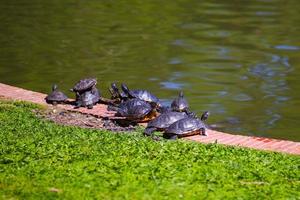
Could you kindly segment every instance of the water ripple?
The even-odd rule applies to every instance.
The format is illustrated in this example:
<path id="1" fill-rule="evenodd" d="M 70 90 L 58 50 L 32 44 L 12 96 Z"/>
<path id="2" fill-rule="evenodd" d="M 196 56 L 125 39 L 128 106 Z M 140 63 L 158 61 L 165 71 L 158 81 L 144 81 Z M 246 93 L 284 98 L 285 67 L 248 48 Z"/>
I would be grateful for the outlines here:
<path id="1" fill-rule="evenodd" d="M 160 83 L 164 89 L 165 88 L 175 90 L 179 90 L 183 88 L 186 84 L 180 83 L 170 82 L 166 81 L 168 82 L 162 82 Z"/>
<path id="2" fill-rule="evenodd" d="M 277 45 L 273 47 L 276 49 L 282 50 L 286 50 L 295 51 L 300 50 L 300 47 L 296 46 L 288 45 L 283 45 L 285 44 L 281 45 Z"/>

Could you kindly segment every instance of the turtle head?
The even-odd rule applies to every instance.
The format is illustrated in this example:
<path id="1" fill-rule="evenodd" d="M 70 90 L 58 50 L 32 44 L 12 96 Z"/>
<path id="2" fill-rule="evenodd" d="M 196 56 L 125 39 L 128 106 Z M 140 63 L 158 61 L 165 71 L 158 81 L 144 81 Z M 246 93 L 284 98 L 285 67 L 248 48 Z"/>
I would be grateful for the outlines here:
<path id="1" fill-rule="evenodd" d="M 181 92 L 180 90 L 179 95 L 179 97 L 183 98 L 184 95 L 182 90 Z"/>
<path id="2" fill-rule="evenodd" d="M 208 118 L 210 114 L 209 111 L 205 111 L 201 116 L 201 121 L 204 121 L 208 119 L 206 118 Z"/>
<path id="3" fill-rule="evenodd" d="M 111 99 L 118 99 L 120 95 L 119 96 L 119 92 L 117 89 L 117 91 L 113 88 L 113 84 L 112 83 L 111 87 L 108 88 L 110 93 L 111 93 Z"/>
<path id="4" fill-rule="evenodd" d="M 150 104 L 152 109 L 155 109 L 161 107 L 155 102 L 149 102 L 149 104 Z"/>
<path id="5" fill-rule="evenodd" d="M 163 106 L 161 101 L 159 100 L 156 102 L 155 103 L 157 108 L 162 108 Z"/>
<path id="6" fill-rule="evenodd" d="M 58 88 L 59 87 L 55 84 L 53 84 L 52 87 L 52 91 L 56 91 Z"/>
<path id="7" fill-rule="evenodd" d="M 111 88 L 116 92 L 120 91 L 119 90 L 117 87 L 116 83 L 112 82 L 114 83 L 111 83 Z"/>
<path id="8" fill-rule="evenodd" d="M 126 84 L 122 83 L 121 86 L 121 87 L 125 94 L 129 94 L 130 90 L 129 92 L 129 89 Z"/>
<path id="9" fill-rule="evenodd" d="M 116 84 L 117 83 L 112 82 L 114 83 L 111 83 L 111 87 L 110 88 L 112 91 L 113 92 L 113 96 L 115 96 L 121 98 L 122 98 L 122 96 Z"/>
<path id="10" fill-rule="evenodd" d="M 111 93 L 112 96 L 115 96 L 115 91 L 111 88 L 113 87 L 110 87 L 108 88 L 110 93 Z"/>

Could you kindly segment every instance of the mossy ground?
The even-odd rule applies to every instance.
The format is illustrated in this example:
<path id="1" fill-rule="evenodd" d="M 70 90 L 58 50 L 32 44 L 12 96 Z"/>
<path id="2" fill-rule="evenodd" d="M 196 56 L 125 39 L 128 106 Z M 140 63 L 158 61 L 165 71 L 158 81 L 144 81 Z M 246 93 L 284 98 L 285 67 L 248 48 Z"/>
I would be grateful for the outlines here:
<path id="1" fill-rule="evenodd" d="M 156 141 L 143 137 L 140 131 L 128 134 L 116 134 L 112 132 L 57 125 L 53 123 L 37 118 L 31 110 L 39 107 L 27 103 L 0 101 L 0 198 L 5 199 L 142 199 L 300 199 L 300 157 L 296 156 L 231 147 L 225 147 L 217 144 L 207 145 L 182 140 L 176 141 Z"/>

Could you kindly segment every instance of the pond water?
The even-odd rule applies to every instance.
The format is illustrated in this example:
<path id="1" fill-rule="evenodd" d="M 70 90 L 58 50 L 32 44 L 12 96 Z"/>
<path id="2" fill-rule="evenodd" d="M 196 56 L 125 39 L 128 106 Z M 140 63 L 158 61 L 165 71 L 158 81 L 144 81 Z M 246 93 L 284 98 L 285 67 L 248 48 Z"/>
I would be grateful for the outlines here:
<path id="1" fill-rule="evenodd" d="M 168 103 L 182 90 L 190 103 L 191 108 L 199 114 L 206 110 L 212 112 L 208 123 L 216 125 L 218 130 L 234 133 L 288 139 L 300 141 L 299 124 L 300 92 L 300 1 L 294 0 L 218 1 L 179 0 L 167 1 L 163 4 L 159 1 L 108 1 L 53 0 L 49 1 L 35 0 L 20 1 L 12 0 L 0 3 L 0 82 L 46 93 L 50 91 L 52 83 L 57 83 L 68 95 L 73 96 L 68 90 L 78 80 L 85 77 L 97 77 L 99 82 L 98 86 L 104 96 L 108 96 L 107 88 L 113 80 L 118 83 L 126 82 L 130 88 L 143 88 L 151 91 Z"/>

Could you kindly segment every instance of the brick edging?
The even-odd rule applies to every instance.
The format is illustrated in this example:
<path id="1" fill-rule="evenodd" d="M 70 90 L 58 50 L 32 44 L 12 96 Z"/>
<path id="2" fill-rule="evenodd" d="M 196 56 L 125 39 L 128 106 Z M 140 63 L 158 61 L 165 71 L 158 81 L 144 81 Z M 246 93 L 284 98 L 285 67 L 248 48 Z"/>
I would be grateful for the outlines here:
<path id="1" fill-rule="evenodd" d="M 227 145 L 244 147 L 256 149 L 261 150 L 265 150 L 286 153 L 291 154 L 300 155 L 300 142 L 267 138 L 259 137 L 255 137 L 239 135 L 235 135 L 212 130 L 208 130 L 208 136 L 199 136 L 199 135 L 187 137 L 186 139 L 202 143 L 215 143 Z M 9 99 L 26 101 L 43 105 L 50 106 L 44 100 L 47 95 L 37 92 L 31 91 L 16 87 L 0 83 L 0 96 L 2 96 Z M 59 108 L 65 109 L 70 111 L 74 111 L 92 115 L 103 118 L 115 118 L 115 112 L 109 111 L 107 110 L 107 106 L 103 104 L 97 104 L 93 109 L 89 109 L 83 108 L 75 109 L 70 105 L 58 105 Z"/>

